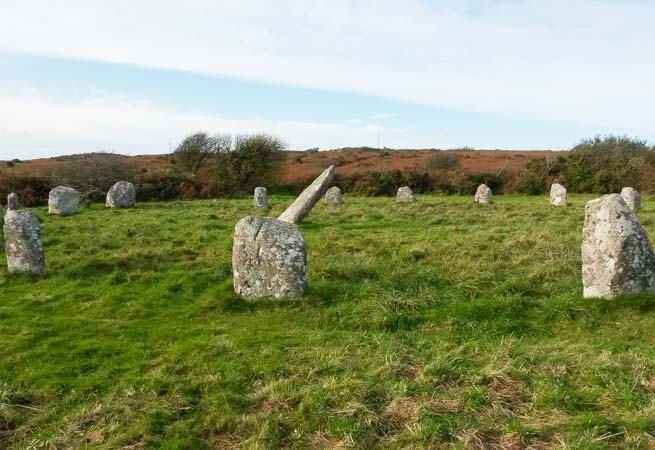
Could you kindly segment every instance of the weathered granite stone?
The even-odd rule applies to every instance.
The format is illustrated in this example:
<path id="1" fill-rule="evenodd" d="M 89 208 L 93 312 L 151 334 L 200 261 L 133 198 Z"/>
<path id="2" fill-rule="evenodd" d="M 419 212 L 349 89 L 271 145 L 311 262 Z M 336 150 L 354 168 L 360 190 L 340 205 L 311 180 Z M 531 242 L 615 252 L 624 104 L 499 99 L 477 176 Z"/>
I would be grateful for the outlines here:
<path id="1" fill-rule="evenodd" d="M 302 297 L 307 287 L 308 277 L 305 240 L 294 224 L 271 218 L 255 216 L 247 216 L 238 222 L 235 228 L 232 261 L 235 292 L 244 299 L 254 299 L 294 297 Z"/>
<path id="2" fill-rule="evenodd" d="M 631 187 L 624 187 L 621 191 L 621 196 L 631 210 L 634 211 L 641 209 L 641 195 L 638 191 Z"/>
<path id="3" fill-rule="evenodd" d="M 491 204 L 493 197 L 491 189 L 485 184 L 481 184 L 477 189 L 475 196 L 475 202 L 482 204 Z"/>
<path id="4" fill-rule="evenodd" d="M 78 209 L 80 197 L 79 192 L 74 189 L 69 187 L 60 186 L 50 190 L 48 205 L 50 214 L 71 215 L 76 213 Z"/>
<path id="5" fill-rule="evenodd" d="M 343 202 L 341 189 L 335 185 L 326 191 L 325 198 L 327 204 L 337 205 L 341 205 Z"/>
<path id="6" fill-rule="evenodd" d="M 7 259 L 8 271 L 14 273 L 30 273 L 39 275 L 43 275 L 45 271 L 45 259 L 41 237 L 41 228 L 37 217 L 31 211 L 25 210 L 12 210 L 7 212 L 4 225 L 5 249 Z"/>
<path id="7" fill-rule="evenodd" d="M 585 209 L 585 219 L 582 246 L 582 276 L 584 297 L 600 297 L 611 298 L 617 295 L 655 290 L 655 256 L 649 240 L 638 219 L 619 194 L 610 194 L 588 202 Z"/>
<path id="8" fill-rule="evenodd" d="M 325 193 L 332 181 L 334 177 L 335 170 L 334 166 L 329 166 L 319 177 L 315 179 L 313 183 L 304 190 L 299 196 L 278 218 L 278 220 L 295 224 L 300 223 L 310 212 L 315 205 Z"/>
<path id="9" fill-rule="evenodd" d="M 126 181 L 119 181 L 108 191 L 106 201 L 106 206 L 113 208 L 130 208 L 134 206 L 136 202 L 135 190 L 133 184 Z"/>
<path id="10" fill-rule="evenodd" d="M 19 198 L 17 194 L 15 193 L 10 193 L 7 198 L 7 202 L 8 206 L 7 207 L 8 210 L 15 210 L 19 209 Z"/>
<path id="11" fill-rule="evenodd" d="M 256 187 L 254 191 L 254 208 L 267 209 L 269 208 L 267 193 L 267 189 L 264 187 Z"/>
<path id="12" fill-rule="evenodd" d="M 551 185 L 550 196 L 550 201 L 551 205 L 556 206 L 567 206 L 567 192 L 565 187 L 560 184 L 556 183 Z"/>
<path id="13" fill-rule="evenodd" d="M 405 186 L 398 189 L 396 198 L 396 202 L 404 203 L 408 203 L 415 202 L 415 198 L 413 192 L 411 188 L 407 186 Z"/>

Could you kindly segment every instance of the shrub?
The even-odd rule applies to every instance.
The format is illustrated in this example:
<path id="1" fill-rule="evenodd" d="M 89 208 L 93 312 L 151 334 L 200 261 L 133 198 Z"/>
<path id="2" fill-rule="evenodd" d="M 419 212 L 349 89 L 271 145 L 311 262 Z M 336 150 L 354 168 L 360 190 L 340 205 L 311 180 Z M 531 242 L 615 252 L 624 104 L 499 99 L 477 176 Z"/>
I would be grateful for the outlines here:
<path id="1" fill-rule="evenodd" d="M 606 194 L 619 191 L 624 186 L 632 186 L 639 189 L 643 184 L 648 183 L 655 164 L 655 157 L 653 149 L 649 147 L 645 141 L 625 136 L 599 136 L 583 140 L 567 153 L 554 157 L 533 160 L 528 163 L 520 191 L 525 193 L 538 194 L 545 192 L 552 182 L 562 182 L 570 192 Z"/>
<path id="2" fill-rule="evenodd" d="M 480 184 L 486 184 L 491 189 L 494 194 L 502 194 L 503 192 L 506 180 L 506 175 L 503 171 L 499 173 L 490 173 L 470 174 L 466 176 L 459 190 L 459 194 L 469 195 L 473 195 Z"/>
<path id="3" fill-rule="evenodd" d="M 459 155 L 455 153 L 451 152 L 443 151 L 436 151 L 431 154 L 426 163 L 427 170 L 453 170 L 459 168 Z"/>
<path id="4" fill-rule="evenodd" d="M 230 136 L 218 134 L 210 137 L 207 133 L 197 133 L 184 139 L 175 151 L 174 156 L 182 173 L 193 179 L 195 183 L 200 183 L 202 187 L 199 195 L 206 196 L 230 196 L 253 189 L 255 186 L 268 184 L 273 181 L 273 176 L 282 158 L 282 151 L 286 145 L 279 139 L 265 134 L 245 135 L 237 135 L 233 142 Z"/>
<path id="5" fill-rule="evenodd" d="M 90 201 L 104 201 L 106 193 L 116 182 L 122 180 L 134 182 L 139 174 L 135 163 L 130 157 L 106 152 L 97 152 L 84 154 L 62 157 L 63 164 L 53 170 L 50 181 L 52 185 L 64 185 L 72 187 L 79 191 L 83 200 Z"/>
<path id="6" fill-rule="evenodd" d="M 173 153 L 175 162 L 180 166 L 181 170 L 185 171 L 196 179 L 204 165 L 221 153 L 225 153 L 229 152 L 231 148 L 232 140 L 229 135 L 221 134 L 210 136 L 204 132 L 199 132 L 188 136 L 180 143 Z"/>
<path id="7" fill-rule="evenodd" d="M 18 194 L 21 204 L 26 207 L 39 206 L 47 204 L 48 196 L 51 186 L 50 181 L 46 178 L 27 175 L 19 175 L 4 173 L 0 173 L 0 196 L 4 201 L 8 194 L 14 192 Z"/>

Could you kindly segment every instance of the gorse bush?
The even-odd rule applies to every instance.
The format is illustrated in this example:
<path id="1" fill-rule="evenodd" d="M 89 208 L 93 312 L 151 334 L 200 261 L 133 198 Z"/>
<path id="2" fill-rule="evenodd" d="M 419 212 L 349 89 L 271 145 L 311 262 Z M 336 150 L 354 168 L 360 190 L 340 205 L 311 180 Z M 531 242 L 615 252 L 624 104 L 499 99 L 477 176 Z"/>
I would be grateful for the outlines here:
<path id="1" fill-rule="evenodd" d="M 432 193 L 472 195 L 480 184 L 485 183 L 496 193 L 503 193 L 506 185 L 507 179 L 506 172 L 473 174 L 468 174 L 458 171 L 447 173 L 431 173 L 414 167 L 406 170 L 376 171 L 352 174 L 345 176 L 337 176 L 337 185 L 346 192 L 367 196 L 395 196 L 399 187 L 410 186 L 414 192 L 419 194 Z"/>
<path id="2" fill-rule="evenodd" d="M 571 192 L 604 194 L 620 191 L 623 186 L 632 186 L 638 189 L 644 189 L 655 168 L 655 152 L 645 141 L 630 137 L 609 135 L 604 137 L 599 136 L 589 139 L 584 139 L 565 154 L 531 161 L 527 166 L 521 191 L 530 194 L 540 194 L 547 190 L 552 182 L 562 182 Z"/>

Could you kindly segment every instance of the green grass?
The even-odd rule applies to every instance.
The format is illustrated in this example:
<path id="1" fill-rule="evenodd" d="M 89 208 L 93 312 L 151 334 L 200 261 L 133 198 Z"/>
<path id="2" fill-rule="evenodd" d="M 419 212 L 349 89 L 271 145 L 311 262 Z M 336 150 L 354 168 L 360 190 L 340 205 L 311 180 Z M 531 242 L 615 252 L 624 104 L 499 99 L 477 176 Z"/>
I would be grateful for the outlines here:
<path id="1" fill-rule="evenodd" d="M 45 209 L 35 209 L 42 221 L 48 275 L 42 279 L 11 275 L 0 268 L 0 448 L 32 448 L 404 448 L 562 447 L 576 449 L 655 447 L 655 295 L 648 294 L 612 300 L 586 300 L 581 297 L 580 242 L 586 196 L 571 196 L 568 209 L 549 208 L 547 197 L 498 196 L 490 208 L 473 204 L 471 198 L 418 196 L 418 203 L 401 205 L 388 198 L 347 198 L 342 208 L 320 204 L 300 226 L 307 242 L 311 285 L 303 301 L 245 302 L 235 296 L 231 279 L 232 228 L 242 216 L 253 213 L 250 200 L 145 203 L 132 210 L 110 211 L 96 204 L 71 217 L 48 216 Z M 655 235 L 655 211 L 648 200 L 639 215 L 650 236 Z M 280 213 L 291 197 L 272 197 L 272 216 Z"/>

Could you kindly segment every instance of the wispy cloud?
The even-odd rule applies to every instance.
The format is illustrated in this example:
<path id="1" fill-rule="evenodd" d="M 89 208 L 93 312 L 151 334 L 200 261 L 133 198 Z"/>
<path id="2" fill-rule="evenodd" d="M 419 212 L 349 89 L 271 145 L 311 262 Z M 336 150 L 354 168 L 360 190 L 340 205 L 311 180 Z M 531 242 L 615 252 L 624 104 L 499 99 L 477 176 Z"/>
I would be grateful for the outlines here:
<path id="1" fill-rule="evenodd" d="M 584 129 L 628 130 L 655 141 L 655 116 L 651 111 L 655 98 L 655 89 L 651 89 L 655 62 L 649 51 L 655 46 L 655 3 L 635 0 L 616 2 L 605 0 L 500 0 L 492 3 L 480 0 L 395 0 L 323 1 L 280 0 L 274 4 L 264 0 L 221 1 L 127 0 L 3 0 L 0 10 L 0 51 L 88 60 L 219 75 L 285 85 L 358 93 L 455 111 Z M 375 145 L 377 132 L 384 123 L 385 146 L 432 145 L 429 137 L 419 142 L 411 124 L 400 124 L 391 110 L 372 115 L 344 111 L 343 119 L 300 121 L 240 119 L 198 110 L 195 105 L 174 109 L 135 98 L 122 98 L 119 92 L 63 99 L 36 89 L 30 96 L 9 90 L 0 91 L 0 142 L 5 153 L 28 148 L 50 149 L 51 153 L 86 151 L 100 147 L 115 148 L 132 152 L 166 150 L 169 141 L 196 129 L 270 132 L 287 138 L 294 148 L 304 148 L 327 142 L 331 145 Z"/>
<path id="2" fill-rule="evenodd" d="M 446 1 L 409 0 L 401 3 L 391 0 L 310 2 L 285 0 L 273 4 L 264 0 L 223 1 L 101 0 L 75 0 L 43 2 L 39 0 L 4 0 L 0 17 L 0 49 L 159 67 L 240 77 L 278 83 L 359 92 L 405 101 L 500 115 L 655 130 L 655 118 L 649 111 L 655 99 L 655 90 L 650 89 L 655 62 L 647 50 L 655 46 L 655 29 L 650 20 L 655 14 L 655 3 L 632 1 L 613 2 L 604 0 Z"/>
<path id="3" fill-rule="evenodd" d="M 208 114 L 170 110 L 146 101 L 135 101 L 117 97 L 91 97 L 69 101 L 55 100 L 41 94 L 36 89 L 26 89 L 11 95 L 0 93 L 0 159 L 15 158 L 28 151 L 32 156 L 50 156 L 54 154 L 86 152 L 96 150 L 113 150 L 125 153 L 164 153 L 168 151 L 170 138 L 174 147 L 187 133 L 203 130 L 210 132 L 249 133 L 265 132 L 285 138 L 292 149 L 304 149 L 313 147 L 322 142 L 333 142 L 335 146 L 362 145 L 374 145 L 379 128 L 373 125 L 290 121 L 256 120 L 239 120 Z M 387 133 L 399 143 L 406 129 L 392 130 Z"/>
<path id="4" fill-rule="evenodd" d="M 375 114 L 370 117 L 371 120 L 382 120 L 389 119 L 395 116 L 394 114 L 388 113 L 377 113 L 379 114 Z"/>

